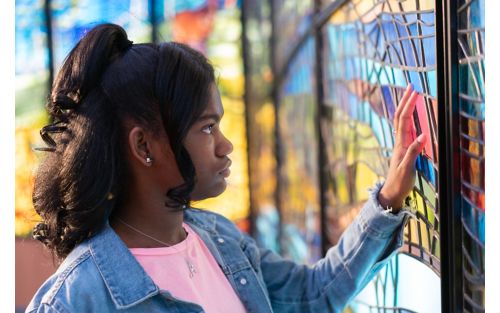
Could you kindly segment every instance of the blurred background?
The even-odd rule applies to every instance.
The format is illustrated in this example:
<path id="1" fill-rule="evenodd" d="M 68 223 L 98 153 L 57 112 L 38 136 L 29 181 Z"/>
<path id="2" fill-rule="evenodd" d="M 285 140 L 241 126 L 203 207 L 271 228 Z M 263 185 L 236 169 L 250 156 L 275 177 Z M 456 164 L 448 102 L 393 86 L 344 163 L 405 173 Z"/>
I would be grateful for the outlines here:
<path id="1" fill-rule="evenodd" d="M 133 43 L 172 41 L 184 42 L 205 54 L 215 67 L 225 113 L 221 127 L 234 146 L 232 171 L 227 191 L 217 198 L 197 202 L 194 206 L 218 212 L 233 220 L 241 230 L 252 235 L 259 244 L 297 262 L 313 265 L 337 241 L 368 198 L 367 188 L 385 177 L 393 147 L 392 122 L 394 112 L 407 84 L 412 83 L 419 94 L 414 120 L 418 134 L 426 132 L 429 141 L 417 162 L 415 188 L 411 194 L 414 216 L 405 227 L 404 247 L 347 308 L 345 312 L 441 312 L 442 301 L 468 312 L 484 312 L 484 227 L 485 223 L 484 164 L 485 139 L 484 60 L 484 0 L 451 0 L 446 8 L 436 7 L 436 1 L 424 0 L 256 0 L 252 1 L 234 0 L 16 0 L 16 79 L 16 310 L 22 311 L 38 287 L 56 268 L 48 252 L 31 239 L 31 232 L 38 219 L 30 201 L 34 174 L 40 155 L 32 149 L 43 144 L 38 132 L 47 122 L 44 104 L 52 81 L 68 52 L 89 29 L 102 22 L 117 23 L 124 27 Z M 441 248 L 443 224 L 457 231 Z M 460 275 L 451 281 L 442 261 L 453 261 L 453 270 Z M 445 64 L 454 66 L 459 70 L 444 83 Z M 443 33 L 450 37 L 451 47 L 441 47 Z M 439 119 L 446 110 L 456 112 L 450 120 Z M 442 295 L 442 284 L 451 291 Z M 455 27 L 444 29 L 445 20 Z M 443 98 L 448 92 L 454 96 L 449 99 Z"/>

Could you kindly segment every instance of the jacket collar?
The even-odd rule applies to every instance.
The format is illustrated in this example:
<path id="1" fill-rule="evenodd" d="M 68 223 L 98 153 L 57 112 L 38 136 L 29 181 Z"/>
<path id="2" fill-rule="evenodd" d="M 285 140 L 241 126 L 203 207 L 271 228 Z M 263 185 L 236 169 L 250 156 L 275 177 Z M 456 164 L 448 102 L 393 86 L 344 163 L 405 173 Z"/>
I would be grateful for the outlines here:
<path id="1" fill-rule="evenodd" d="M 184 221 L 190 226 L 194 225 L 212 234 L 216 234 L 216 215 L 212 213 L 204 211 L 205 210 L 194 208 L 188 208 L 184 213 Z"/>
<path id="2" fill-rule="evenodd" d="M 95 236 L 90 239 L 88 243 L 90 251 L 114 303 L 117 309 L 123 309 L 128 308 L 149 298 L 154 296 L 159 293 L 159 289 L 136 260 L 124 243 L 109 225 L 109 222 L 106 222 L 103 229 Z M 184 213 L 184 221 L 191 226 L 193 225 L 214 235 L 216 227 L 216 216 L 199 209 L 188 208 Z"/>
<path id="3" fill-rule="evenodd" d="M 146 273 L 142 267 L 136 260 L 124 243 L 109 225 L 107 221 L 103 229 L 96 236 L 89 240 L 89 245 L 92 256 L 113 301 L 117 309 L 125 309 L 158 294 L 159 290 L 152 280 Z"/>

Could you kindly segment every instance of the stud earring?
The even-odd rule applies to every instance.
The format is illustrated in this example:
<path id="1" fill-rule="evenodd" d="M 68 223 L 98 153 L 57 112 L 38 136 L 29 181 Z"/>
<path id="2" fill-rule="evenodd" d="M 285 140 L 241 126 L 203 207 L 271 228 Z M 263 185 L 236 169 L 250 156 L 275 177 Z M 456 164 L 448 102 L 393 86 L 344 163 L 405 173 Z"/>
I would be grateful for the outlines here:
<path id="1" fill-rule="evenodd" d="M 147 156 L 146 159 L 146 163 L 149 165 L 151 165 L 153 161 L 153 158 L 149 156 Z"/>

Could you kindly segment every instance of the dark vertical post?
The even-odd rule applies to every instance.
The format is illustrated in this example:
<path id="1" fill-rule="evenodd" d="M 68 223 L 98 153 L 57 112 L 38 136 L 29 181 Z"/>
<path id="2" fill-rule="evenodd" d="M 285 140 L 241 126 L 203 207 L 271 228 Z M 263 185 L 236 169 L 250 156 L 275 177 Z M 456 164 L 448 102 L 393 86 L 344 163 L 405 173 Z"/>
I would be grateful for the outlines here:
<path id="1" fill-rule="evenodd" d="M 276 52 L 277 28 L 276 21 L 276 17 L 278 10 L 276 0 L 270 0 L 271 12 L 271 25 L 270 48 L 270 58 L 271 68 L 273 76 L 272 97 L 275 113 L 275 145 L 276 167 L 276 194 L 275 198 L 277 211 L 279 216 L 279 228 L 278 233 L 279 253 L 282 253 L 283 239 L 282 233 L 283 225 L 282 221 L 283 217 L 281 205 L 281 179 L 280 177 L 282 160 L 280 139 L 279 118 L 279 103 L 280 101 L 279 84 L 277 77 L 280 71 L 277 67 Z"/>
<path id="2" fill-rule="evenodd" d="M 316 130 L 318 135 L 318 139 L 317 143 L 318 147 L 318 172 L 320 191 L 320 224 L 322 256 L 325 255 L 328 248 L 328 242 L 326 234 L 327 226 L 327 200 L 326 196 L 327 188 L 326 172 L 325 172 L 327 164 L 325 147 L 321 129 L 321 119 L 324 114 L 323 62 L 323 24 L 316 24 L 314 29 L 315 47 L 315 63 L 316 97 Z M 314 5 L 314 16 L 313 21 L 316 21 L 320 15 L 322 6 L 322 0 L 315 0 Z"/>
<path id="3" fill-rule="evenodd" d="M 441 274 L 442 312 L 463 312 L 462 268 L 462 243 L 460 187 L 460 144 L 459 140 L 458 63 L 457 34 L 457 5 L 456 0 L 444 1 L 436 0 L 435 4 L 436 14 L 436 46 L 438 103 L 440 111 L 438 113 L 438 135 L 439 175 L 438 180 L 441 238 Z"/>
<path id="4" fill-rule="evenodd" d="M 47 37 L 48 59 L 48 67 L 49 71 L 48 88 L 49 92 L 51 91 L 54 78 L 54 56 L 52 30 L 52 20 L 50 0 L 44 0 L 44 6 L 45 24 L 47 32 Z"/>
<path id="5" fill-rule="evenodd" d="M 250 227 L 249 227 L 251 236 L 255 236 L 255 221 L 256 217 L 252 194 L 253 190 L 252 185 L 253 179 L 251 171 L 250 157 L 254 143 L 251 140 L 251 128 L 252 126 L 250 122 L 251 117 L 250 113 L 253 112 L 253 106 L 255 102 L 251 101 L 253 91 L 251 77 L 251 58 L 249 54 L 250 48 L 250 44 L 247 35 L 248 6 L 250 5 L 248 1 L 242 1 L 241 5 L 240 18 L 242 32 L 241 36 L 242 40 L 242 47 L 241 49 L 242 53 L 244 77 L 244 92 L 243 96 L 245 107 L 245 123 L 247 146 L 247 170 L 249 197 L 249 213 L 250 211 L 249 221 Z"/>
<path id="6" fill-rule="evenodd" d="M 149 15 L 151 27 L 151 39 L 153 43 L 157 43 L 158 41 L 158 33 L 157 12 L 156 7 L 157 3 L 156 0 L 150 0 L 149 3 L 150 7 L 149 8 Z"/>

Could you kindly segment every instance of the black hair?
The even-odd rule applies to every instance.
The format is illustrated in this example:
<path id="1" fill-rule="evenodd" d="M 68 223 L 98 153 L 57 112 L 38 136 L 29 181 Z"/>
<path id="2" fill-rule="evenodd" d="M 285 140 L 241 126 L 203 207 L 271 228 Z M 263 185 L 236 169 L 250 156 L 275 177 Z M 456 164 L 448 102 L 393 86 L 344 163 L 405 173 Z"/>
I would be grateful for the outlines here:
<path id="1" fill-rule="evenodd" d="M 47 147 L 39 149 L 47 152 L 36 173 L 33 194 L 34 208 L 43 220 L 33 229 L 33 236 L 45 244 L 59 258 L 64 258 L 79 243 L 92 236 L 99 231 L 113 210 L 120 205 L 129 175 L 128 163 L 124 156 L 126 147 L 125 120 L 133 120 L 158 135 L 164 127 L 184 183 L 167 191 L 168 207 L 185 207 L 189 202 L 196 178 L 194 166 L 183 142 L 189 129 L 206 108 L 210 94 L 210 85 L 215 82 L 213 67 L 202 54 L 183 44 L 171 42 L 158 44 L 133 44 L 122 27 L 112 24 L 101 24 L 89 31 L 69 53 L 53 84 L 47 103 L 51 123 L 41 129 L 40 133 Z"/>

